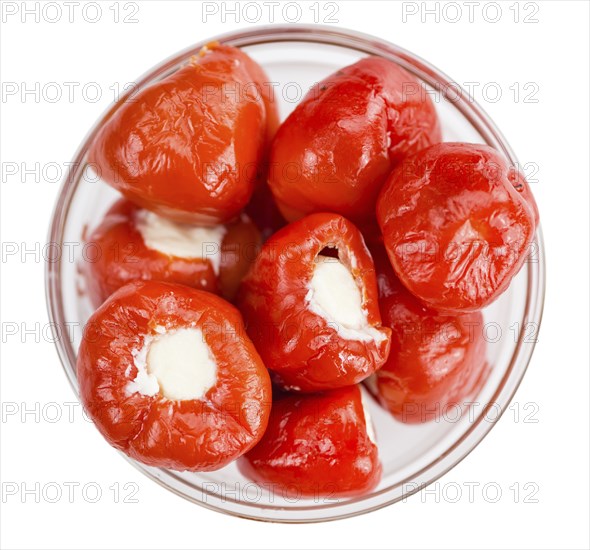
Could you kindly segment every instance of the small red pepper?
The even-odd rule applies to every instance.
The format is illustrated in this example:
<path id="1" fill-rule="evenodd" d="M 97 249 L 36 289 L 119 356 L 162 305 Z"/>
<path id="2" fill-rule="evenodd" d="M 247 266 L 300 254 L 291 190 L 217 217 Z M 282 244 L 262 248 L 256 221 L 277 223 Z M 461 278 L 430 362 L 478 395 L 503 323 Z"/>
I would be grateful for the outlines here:
<path id="1" fill-rule="evenodd" d="M 262 485 L 277 484 L 273 489 L 288 491 L 291 496 L 328 496 L 335 497 L 352 496 L 364 493 L 375 487 L 380 479 L 382 470 L 375 442 L 371 439 L 372 427 L 365 414 L 359 385 L 317 394 L 284 397 L 274 402 L 267 430 L 259 443 L 238 461 L 240 470 L 249 478 Z"/>
<path id="2" fill-rule="evenodd" d="M 141 209 L 125 199 L 121 199 L 112 206 L 99 225 L 88 238 L 89 257 L 82 266 L 90 299 L 97 308 L 115 290 L 134 280 L 154 280 L 177 283 L 221 294 L 227 299 L 233 299 L 241 280 L 255 257 L 260 246 L 260 233 L 245 214 L 233 222 L 217 227 L 221 230 L 220 242 L 204 242 L 195 248 L 195 256 L 185 257 L 167 253 L 149 246 L 138 227 L 138 220 L 145 215 L 152 217 L 156 215 Z M 180 229 L 189 226 L 179 225 Z"/>
<path id="3" fill-rule="evenodd" d="M 111 445 L 144 464 L 177 470 L 208 471 L 223 467 L 254 446 L 265 432 L 271 405 L 271 386 L 267 370 L 245 331 L 240 313 L 224 300 L 210 293 L 175 284 L 148 281 L 132 283 L 118 290 L 91 316 L 85 328 L 78 355 L 77 370 L 81 398 L 85 408 L 99 430 Z M 168 336 L 186 338 L 188 333 L 190 346 L 168 348 L 164 354 L 164 365 L 158 364 L 154 356 L 156 344 Z M 201 373 L 207 368 L 208 381 L 199 397 L 184 395 L 190 388 L 190 376 Z M 203 342 L 208 353 L 179 374 L 175 370 Z"/>
<path id="4" fill-rule="evenodd" d="M 273 373 L 275 382 L 284 388 L 309 392 L 340 387 L 357 383 L 371 374 L 385 362 L 389 352 L 390 329 L 382 326 L 378 307 L 377 288 L 373 263 L 359 230 L 350 222 L 337 214 L 317 213 L 286 226 L 267 240 L 238 292 L 237 303 L 244 316 L 249 334 L 261 354 L 266 365 Z M 335 272 L 349 283 L 347 288 L 340 288 L 329 279 L 320 282 L 316 276 L 319 270 L 330 276 Z M 343 304 L 357 304 L 347 310 L 354 318 L 331 315 L 329 309 Z"/>
<path id="5" fill-rule="evenodd" d="M 386 59 L 372 56 L 364 58 L 353 64 L 339 70 L 313 87 L 279 128 L 271 147 L 269 184 L 286 219 L 292 221 L 312 212 L 334 211 L 358 223 L 372 219 L 379 190 L 395 165 L 406 156 L 441 140 L 440 126 L 434 105 L 417 79 L 398 65 Z"/>
<path id="6" fill-rule="evenodd" d="M 208 45 L 185 66 L 125 99 L 105 122 L 95 139 L 89 153 L 89 161 L 104 180 L 138 205 L 180 222 L 214 225 L 226 222 L 238 214 L 247 203 L 259 178 L 264 158 L 264 149 L 277 125 L 276 105 L 272 102 L 265 72 L 241 50 L 214 42 Z"/>
<path id="7" fill-rule="evenodd" d="M 392 329 L 392 349 L 386 364 L 367 382 L 367 387 L 375 393 L 381 404 L 399 420 L 409 423 L 419 423 L 454 416 L 456 407 L 462 410 L 471 397 L 477 394 L 487 380 L 490 368 L 486 358 L 486 344 L 483 337 L 484 319 L 480 312 L 445 315 L 430 309 L 407 290 L 395 275 L 382 246 L 374 245 L 371 249 L 377 271 L 380 307 L 383 323 Z"/>
<path id="8" fill-rule="evenodd" d="M 377 205 L 377 217 L 390 260 L 397 275 L 408 290 L 435 309 L 452 312 L 475 311 L 491 303 L 506 289 L 525 261 L 535 234 L 538 217 L 537 208 L 525 178 L 497 151 L 486 145 L 462 143 L 441 143 L 427 148 L 403 161 L 393 172 L 381 190 Z"/>

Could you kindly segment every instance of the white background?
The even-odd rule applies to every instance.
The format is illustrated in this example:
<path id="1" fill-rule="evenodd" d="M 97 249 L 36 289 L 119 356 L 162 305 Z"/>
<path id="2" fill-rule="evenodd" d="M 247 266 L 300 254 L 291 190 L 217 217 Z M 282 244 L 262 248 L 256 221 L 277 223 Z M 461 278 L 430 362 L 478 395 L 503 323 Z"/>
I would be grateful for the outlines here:
<path id="1" fill-rule="evenodd" d="M 474 95 L 502 130 L 523 163 L 537 163 L 539 170 L 533 187 L 540 209 L 547 250 L 547 297 L 544 319 L 533 361 L 515 399 L 516 404 L 469 457 L 440 480 L 439 488 L 369 515 L 328 524 L 290 526 L 260 523 L 223 516 L 182 500 L 142 476 L 109 447 L 80 413 L 54 350 L 42 330 L 47 321 L 43 281 L 44 260 L 35 256 L 35 243 L 44 244 L 51 213 L 59 188 L 54 172 L 35 175 L 35 162 L 40 168 L 69 161 L 90 126 L 114 98 L 110 86 L 132 81 L 160 60 L 204 38 L 252 25 L 228 13 L 223 23 L 220 11 L 204 22 L 201 2 L 136 1 L 137 14 L 121 3 L 119 17 L 130 16 L 138 23 L 115 23 L 114 1 L 101 2 L 102 15 L 96 23 L 85 21 L 81 3 L 74 2 L 72 23 L 65 6 L 61 19 L 52 24 L 56 11 L 27 15 L 24 24 L 22 9 L 44 3 L 3 2 L 1 27 L 2 127 L 1 229 L 3 245 L 2 271 L 1 470 L 2 481 L 1 542 L 2 548 L 336 548 L 381 547 L 426 548 L 588 548 L 589 381 L 588 340 L 588 128 L 589 6 L 587 2 L 500 2 L 501 18 L 493 24 L 497 9 L 488 2 L 465 4 L 382 2 L 337 2 L 337 24 L 390 40 L 422 56 L 461 83 L 479 83 Z M 56 483 L 67 493 L 56 503 L 21 492 L 21 488 Z M 486 502 L 480 486 L 492 481 L 502 488 L 502 498 L 496 503 Z M 99 82 L 103 96 L 95 103 L 82 96 L 81 89 L 88 82 Z M 450 483 L 462 486 L 464 495 L 454 504 L 444 494 Z M 302 23 L 312 23 L 315 16 L 308 3 L 300 2 Z M 57 81 L 65 97 L 53 104 L 54 91 L 42 87 Z M 525 404 L 536 403 L 535 422 L 524 422 Z M 46 407 L 50 402 L 60 404 L 63 418 L 53 423 L 56 412 Z M 65 82 L 80 83 L 70 103 Z M 136 486 L 135 504 L 120 502 Z M 466 483 L 481 483 L 470 500 Z M 97 503 L 90 503 L 97 485 L 103 493 Z M 535 502 L 522 502 L 536 485 Z M 524 102 L 525 92 L 533 92 L 538 102 Z M 268 5 L 258 23 L 269 24 Z M 21 92 L 38 86 L 42 96 Z M 279 7 L 274 22 L 286 23 Z M 423 8 L 440 10 L 440 17 L 425 12 Z M 503 95 L 498 101 L 492 93 L 499 88 Z M 69 502 L 67 487 L 73 488 L 73 502 Z M 320 2 L 320 19 L 328 12 Z M 22 247 L 34 250 L 23 258 Z M 84 15 L 93 19 L 97 12 L 90 10 Z M 23 173 L 21 162 L 34 172 Z M 522 22 L 525 15 L 538 22 Z"/>

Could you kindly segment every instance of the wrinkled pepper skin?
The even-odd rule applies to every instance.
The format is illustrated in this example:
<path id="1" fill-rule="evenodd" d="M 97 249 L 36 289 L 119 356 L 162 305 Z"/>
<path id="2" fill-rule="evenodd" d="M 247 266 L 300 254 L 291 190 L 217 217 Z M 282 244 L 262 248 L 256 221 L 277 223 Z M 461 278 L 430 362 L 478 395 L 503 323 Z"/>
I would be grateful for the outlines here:
<path id="1" fill-rule="evenodd" d="M 404 157 L 441 140 L 440 126 L 434 105 L 415 78 L 398 65 L 379 57 L 367 57 L 331 75 L 312 89 L 279 128 L 272 145 L 270 159 L 271 168 L 269 183 L 278 205 L 287 220 L 292 221 L 310 213 L 328 211 L 336 212 L 358 223 L 374 216 L 375 203 L 381 186 L 395 165 Z"/>
<path id="2" fill-rule="evenodd" d="M 89 153 L 89 162 L 96 167 L 102 179 L 117 189 L 130 200 L 142 207 L 179 222 L 211 225 L 226 222 L 239 213 L 247 203 L 260 176 L 265 146 L 278 123 L 276 108 L 270 99 L 264 71 L 241 50 L 213 42 L 206 47 L 185 66 L 125 100 L 106 122 L 97 135 Z"/>
<path id="3" fill-rule="evenodd" d="M 386 363 L 367 383 L 367 387 L 372 391 L 383 407 L 390 411 L 395 418 L 405 423 L 419 423 L 437 420 L 457 413 L 448 407 L 463 407 L 483 386 L 487 380 L 490 368 L 486 358 L 486 343 L 483 337 L 484 321 L 481 312 L 471 312 L 463 314 L 441 314 L 427 307 L 406 289 L 395 275 L 382 246 L 372 246 L 371 251 L 374 259 L 378 280 L 380 310 L 384 324 L 392 329 L 392 350 Z"/>
<path id="4" fill-rule="evenodd" d="M 271 404 L 271 387 L 268 373 L 252 343 L 246 335 L 240 314 L 233 306 L 213 294 L 174 284 L 155 282 L 136 282 L 119 289 L 91 317 L 85 328 L 78 356 L 77 367 L 80 395 L 85 408 L 99 430 L 109 443 L 132 458 L 148 465 L 178 470 L 209 471 L 221 468 L 254 446 L 266 430 Z M 142 346 L 145 336 L 152 334 L 158 325 L 170 330 L 192 326 L 201 329 L 217 365 L 217 381 L 201 400 L 168 400 L 161 393 L 150 397 L 138 392 L 129 394 L 126 386 L 137 374 L 133 353 Z"/>
<path id="5" fill-rule="evenodd" d="M 441 143 L 428 148 L 405 160 L 391 175 L 381 191 L 377 206 L 377 217 L 390 260 L 396 273 L 406 288 L 429 305 L 441 311 L 457 312 L 477 310 L 491 303 L 506 289 L 523 264 L 535 235 L 539 213 L 525 178 L 511 167 L 500 153 L 485 145 L 461 143 Z"/>
<path id="6" fill-rule="evenodd" d="M 274 484 L 291 494 L 299 494 L 303 496 L 321 496 L 342 497 L 358 495 L 370 491 L 379 483 L 382 470 L 377 447 L 368 435 L 359 386 L 353 386 L 318 394 L 301 395 L 285 397 L 274 402 L 267 430 L 259 443 L 238 461 L 240 472 L 259 484 Z"/>
<path id="7" fill-rule="evenodd" d="M 260 233 L 251 221 L 244 215 L 226 225 L 226 231 L 221 245 L 219 274 L 216 274 L 210 260 L 206 258 L 186 258 L 169 255 L 147 247 L 140 232 L 137 228 L 135 220 L 139 208 L 126 199 L 121 199 L 111 207 L 99 225 L 88 237 L 87 244 L 92 246 L 92 257 L 81 265 L 89 297 L 95 308 L 103 303 L 111 294 L 124 285 L 137 280 L 153 280 L 180 284 L 220 294 L 227 299 L 233 299 L 241 280 L 254 260 L 261 243 Z"/>
<path id="8" fill-rule="evenodd" d="M 262 356 L 265 364 L 272 372 L 274 382 L 285 389 L 307 392 L 329 389 L 355 384 L 370 375 L 384 363 L 389 353 L 390 329 L 382 327 L 378 306 L 377 288 L 373 262 L 359 231 L 351 222 L 336 214 L 317 213 L 292 223 L 274 234 L 263 246 L 255 262 L 243 281 L 236 300 L 245 320 L 248 333 Z M 309 309 L 306 300 L 317 256 L 326 247 L 338 248 L 339 259 L 353 275 L 362 293 L 362 303 L 368 323 L 383 336 L 381 342 L 344 339 L 324 318 Z"/>

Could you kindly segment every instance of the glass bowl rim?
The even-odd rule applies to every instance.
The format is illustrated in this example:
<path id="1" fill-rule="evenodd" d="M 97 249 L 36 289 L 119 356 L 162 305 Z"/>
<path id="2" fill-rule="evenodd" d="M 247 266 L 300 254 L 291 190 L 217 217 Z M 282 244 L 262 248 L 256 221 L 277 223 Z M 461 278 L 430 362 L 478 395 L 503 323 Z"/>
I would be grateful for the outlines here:
<path id="1" fill-rule="evenodd" d="M 409 491 L 395 491 L 408 482 L 408 478 L 380 491 L 342 502 L 317 506 L 281 509 L 275 506 L 262 506 L 234 500 L 235 509 L 228 509 L 228 499 L 201 489 L 200 494 L 205 500 L 188 495 L 164 480 L 171 477 L 177 483 L 186 483 L 173 473 L 163 469 L 156 469 L 159 475 L 121 453 L 126 460 L 145 475 L 170 491 L 204 507 L 226 514 L 250 519 L 288 523 L 307 523 L 342 519 L 373 511 L 407 498 L 440 478 L 465 458 L 484 438 L 508 407 L 527 369 L 536 342 L 525 342 L 523 337 L 524 323 L 508 367 L 490 400 L 499 406 L 500 412 L 493 420 L 484 422 L 482 413 L 448 450 L 410 477 L 427 476 L 424 481 Z M 459 99 L 450 100 L 449 95 L 450 84 L 457 91 L 458 85 L 445 74 L 418 56 L 389 42 L 370 35 L 340 27 L 294 24 L 261 26 L 227 33 L 199 42 L 181 51 L 158 64 L 138 79 L 134 92 L 171 72 L 188 57 L 198 53 L 202 46 L 216 40 L 237 47 L 253 46 L 271 43 L 292 42 L 318 43 L 351 49 L 366 55 L 378 55 L 394 61 L 435 89 L 442 84 L 441 94 L 455 106 L 477 131 L 487 144 L 503 152 L 512 164 L 517 164 L 517 158 L 500 131 L 485 112 L 474 100 L 465 101 L 463 87 Z M 99 129 L 125 99 L 125 95 L 100 116 L 82 141 L 64 177 L 52 214 L 48 238 L 49 243 L 62 243 L 70 206 L 78 185 L 87 147 Z M 527 270 L 527 292 L 524 315 L 528 322 L 536 323 L 538 333 L 542 319 L 545 291 L 545 253 L 541 228 L 539 225 L 535 239 L 538 249 L 538 262 L 524 263 Z M 46 262 L 45 275 L 46 299 L 50 324 L 62 330 L 66 327 L 61 288 L 61 255 L 56 262 Z M 76 376 L 76 351 L 68 338 L 56 338 L 55 343 L 60 361 L 75 395 L 79 398 Z M 284 510 L 288 517 L 271 517 L 255 510 Z M 211 497 L 220 502 L 212 505 L 205 497 Z M 330 514 L 318 517 L 317 513 L 330 510 Z"/>

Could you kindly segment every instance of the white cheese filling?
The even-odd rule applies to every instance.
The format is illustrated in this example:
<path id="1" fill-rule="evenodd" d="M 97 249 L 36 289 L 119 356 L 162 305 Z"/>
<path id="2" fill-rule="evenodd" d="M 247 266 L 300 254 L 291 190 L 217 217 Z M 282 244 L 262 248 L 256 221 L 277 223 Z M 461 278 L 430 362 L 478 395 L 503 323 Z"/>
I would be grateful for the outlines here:
<path id="1" fill-rule="evenodd" d="M 221 258 L 221 247 L 223 239 L 226 233 L 226 229 L 224 225 L 209 227 L 178 223 L 167 219 L 147 210 L 138 210 L 135 219 L 135 224 L 143 239 L 146 247 L 164 254 L 187 259 L 201 259 L 208 260 L 212 266 L 215 274 L 219 274 Z"/>
<path id="2" fill-rule="evenodd" d="M 318 255 L 306 298 L 309 310 L 325 319 L 336 331 L 341 337 L 348 340 L 369 341 L 381 342 L 385 337 L 382 333 L 368 323 L 366 312 L 363 307 L 361 292 L 352 274 L 339 259 L 326 256 Z"/>
<path id="3" fill-rule="evenodd" d="M 168 331 L 159 327 L 157 336 L 146 336 L 142 348 L 133 352 L 134 362 L 138 372 L 134 380 L 128 383 L 126 389 L 129 394 L 137 392 L 150 397 L 161 392 L 164 397 L 171 400 L 201 400 L 209 389 L 213 387 L 217 380 L 217 364 L 204 338 L 201 330 L 196 328 L 185 328 Z"/>

